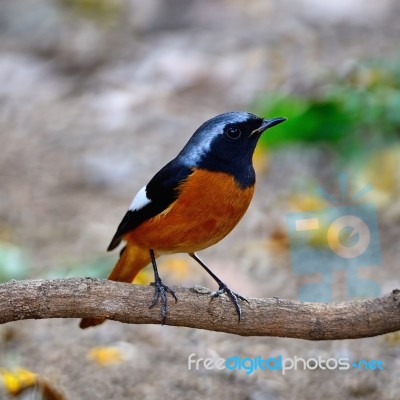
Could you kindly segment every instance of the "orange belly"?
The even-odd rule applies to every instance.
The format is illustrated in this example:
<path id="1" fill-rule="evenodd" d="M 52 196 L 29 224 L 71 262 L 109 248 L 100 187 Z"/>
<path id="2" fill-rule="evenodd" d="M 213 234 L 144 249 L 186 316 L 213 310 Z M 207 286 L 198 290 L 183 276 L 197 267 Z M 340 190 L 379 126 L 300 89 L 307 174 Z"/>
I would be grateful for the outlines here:
<path id="1" fill-rule="evenodd" d="M 216 243 L 226 236 L 238 223 L 246 211 L 251 201 L 254 191 L 254 186 L 242 190 L 231 175 L 219 172 L 212 172 L 205 170 L 195 170 L 188 179 L 181 184 L 179 198 L 160 214 L 144 222 L 136 228 L 125 235 L 124 240 L 134 243 L 142 248 L 153 249 L 157 254 L 182 252 L 190 253 L 204 249 Z"/>

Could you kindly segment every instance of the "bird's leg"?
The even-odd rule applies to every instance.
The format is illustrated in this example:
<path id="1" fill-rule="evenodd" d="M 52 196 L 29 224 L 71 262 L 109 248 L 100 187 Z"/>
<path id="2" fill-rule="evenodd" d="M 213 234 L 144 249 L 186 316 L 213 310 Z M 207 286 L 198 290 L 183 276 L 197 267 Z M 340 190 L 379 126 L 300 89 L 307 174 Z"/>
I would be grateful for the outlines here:
<path id="1" fill-rule="evenodd" d="M 155 281 L 154 283 L 155 289 L 153 301 L 150 307 L 151 308 L 155 306 L 161 297 L 161 304 L 162 324 L 165 324 L 166 319 L 167 307 L 167 298 L 166 293 L 170 293 L 172 295 L 176 303 L 177 298 L 173 290 L 164 284 L 159 276 L 155 257 L 154 252 L 151 248 L 150 251 L 150 255 L 154 273 L 154 277 Z"/>
<path id="2" fill-rule="evenodd" d="M 219 286 L 219 290 L 212 294 L 212 299 L 218 297 L 222 294 L 226 293 L 229 297 L 234 305 L 238 316 L 239 322 L 241 318 L 241 308 L 238 299 L 248 302 L 246 298 L 234 292 L 212 272 L 202 260 L 194 253 L 189 253 L 190 256 L 203 267 L 212 278 L 216 281 Z"/>

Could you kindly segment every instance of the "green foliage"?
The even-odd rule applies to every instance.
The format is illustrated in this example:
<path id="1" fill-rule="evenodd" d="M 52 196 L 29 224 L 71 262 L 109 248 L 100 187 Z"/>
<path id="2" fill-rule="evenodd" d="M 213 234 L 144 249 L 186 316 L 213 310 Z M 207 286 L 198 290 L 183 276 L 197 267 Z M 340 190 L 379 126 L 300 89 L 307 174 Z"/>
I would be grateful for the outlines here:
<path id="1" fill-rule="evenodd" d="M 14 245 L 4 242 L 0 242 L 0 282 L 4 282 L 8 281 L 12 279 L 16 279 L 18 280 L 27 278 L 28 265 L 24 252 L 18 247 Z"/>
<path id="2" fill-rule="evenodd" d="M 122 0 L 59 0 L 60 3 L 67 9 L 82 17 L 102 23 L 112 22 L 121 15 L 123 2 Z"/>
<path id="3" fill-rule="evenodd" d="M 74 264 L 62 269 L 54 269 L 48 272 L 46 276 L 48 278 L 57 278 L 80 277 L 87 277 L 102 278 L 106 278 L 111 270 L 115 263 L 115 257 L 99 257 L 101 258 L 96 258 Z"/>
<path id="4" fill-rule="evenodd" d="M 278 116 L 285 116 L 289 120 L 277 128 L 275 132 L 262 136 L 262 143 L 271 147 L 292 142 L 328 142 L 337 143 L 342 139 L 349 127 L 351 120 L 348 113 L 344 112 L 339 104 L 331 99 L 303 99 L 293 96 L 285 97 L 281 96 L 262 101 L 262 107 L 257 106 L 256 113 L 273 117 Z"/>
<path id="5" fill-rule="evenodd" d="M 306 142 L 310 144 L 327 143 L 344 153 L 353 153 L 362 149 L 375 148 L 399 140 L 400 136 L 400 62 L 389 62 L 358 66 L 343 77 L 335 79 L 333 83 L 325 86 L 318 96 L 301 97 L 293 95 L 283 95 L 271 97 L 262 97 L 254 104 L 254 111 L 260 115 L 275 117 L 280 116 L 286 116 L 289 120 L 262 137 L 262 143 L 270 147 L 284 145 L 295 142 Z"/>

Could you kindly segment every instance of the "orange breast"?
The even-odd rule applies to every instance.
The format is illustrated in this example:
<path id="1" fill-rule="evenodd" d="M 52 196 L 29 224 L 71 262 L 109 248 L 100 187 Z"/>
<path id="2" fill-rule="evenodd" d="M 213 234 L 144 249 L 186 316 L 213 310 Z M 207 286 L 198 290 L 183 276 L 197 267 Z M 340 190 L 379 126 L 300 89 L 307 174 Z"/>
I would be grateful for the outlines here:
<path id="1" fill-rule="evenodd" d="M 162 213 L 146 221 L 130 232 L 124 235 L 124 239 L 143 248 L 154 249 L 157 253 L 194 252 L 209 247 L 222 239 L 236 226 L 246 211 L 251 201 L 254 191 L 254 186 L 244 189 L 239 187 L 232 176 L 225 173 L 208 171 L 199 169 L 193 172 L 188 179 L 181 184 L 179 198 Z"/>

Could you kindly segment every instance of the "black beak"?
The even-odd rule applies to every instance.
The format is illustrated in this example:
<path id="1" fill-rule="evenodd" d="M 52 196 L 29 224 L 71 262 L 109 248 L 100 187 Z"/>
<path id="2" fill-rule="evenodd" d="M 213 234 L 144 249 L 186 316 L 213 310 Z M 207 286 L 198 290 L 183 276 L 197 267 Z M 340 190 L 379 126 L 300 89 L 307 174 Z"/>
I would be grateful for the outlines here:
<path id="1" fill-rule="evenodd" d="M 264 120 L 260 127 L 252 131 L 251 135 L 256 134 L 260 134 L 266 130 L 287 120 L 286 118 L 282 117 L 277 117 L 279 118 L 265 119 Z"/>

